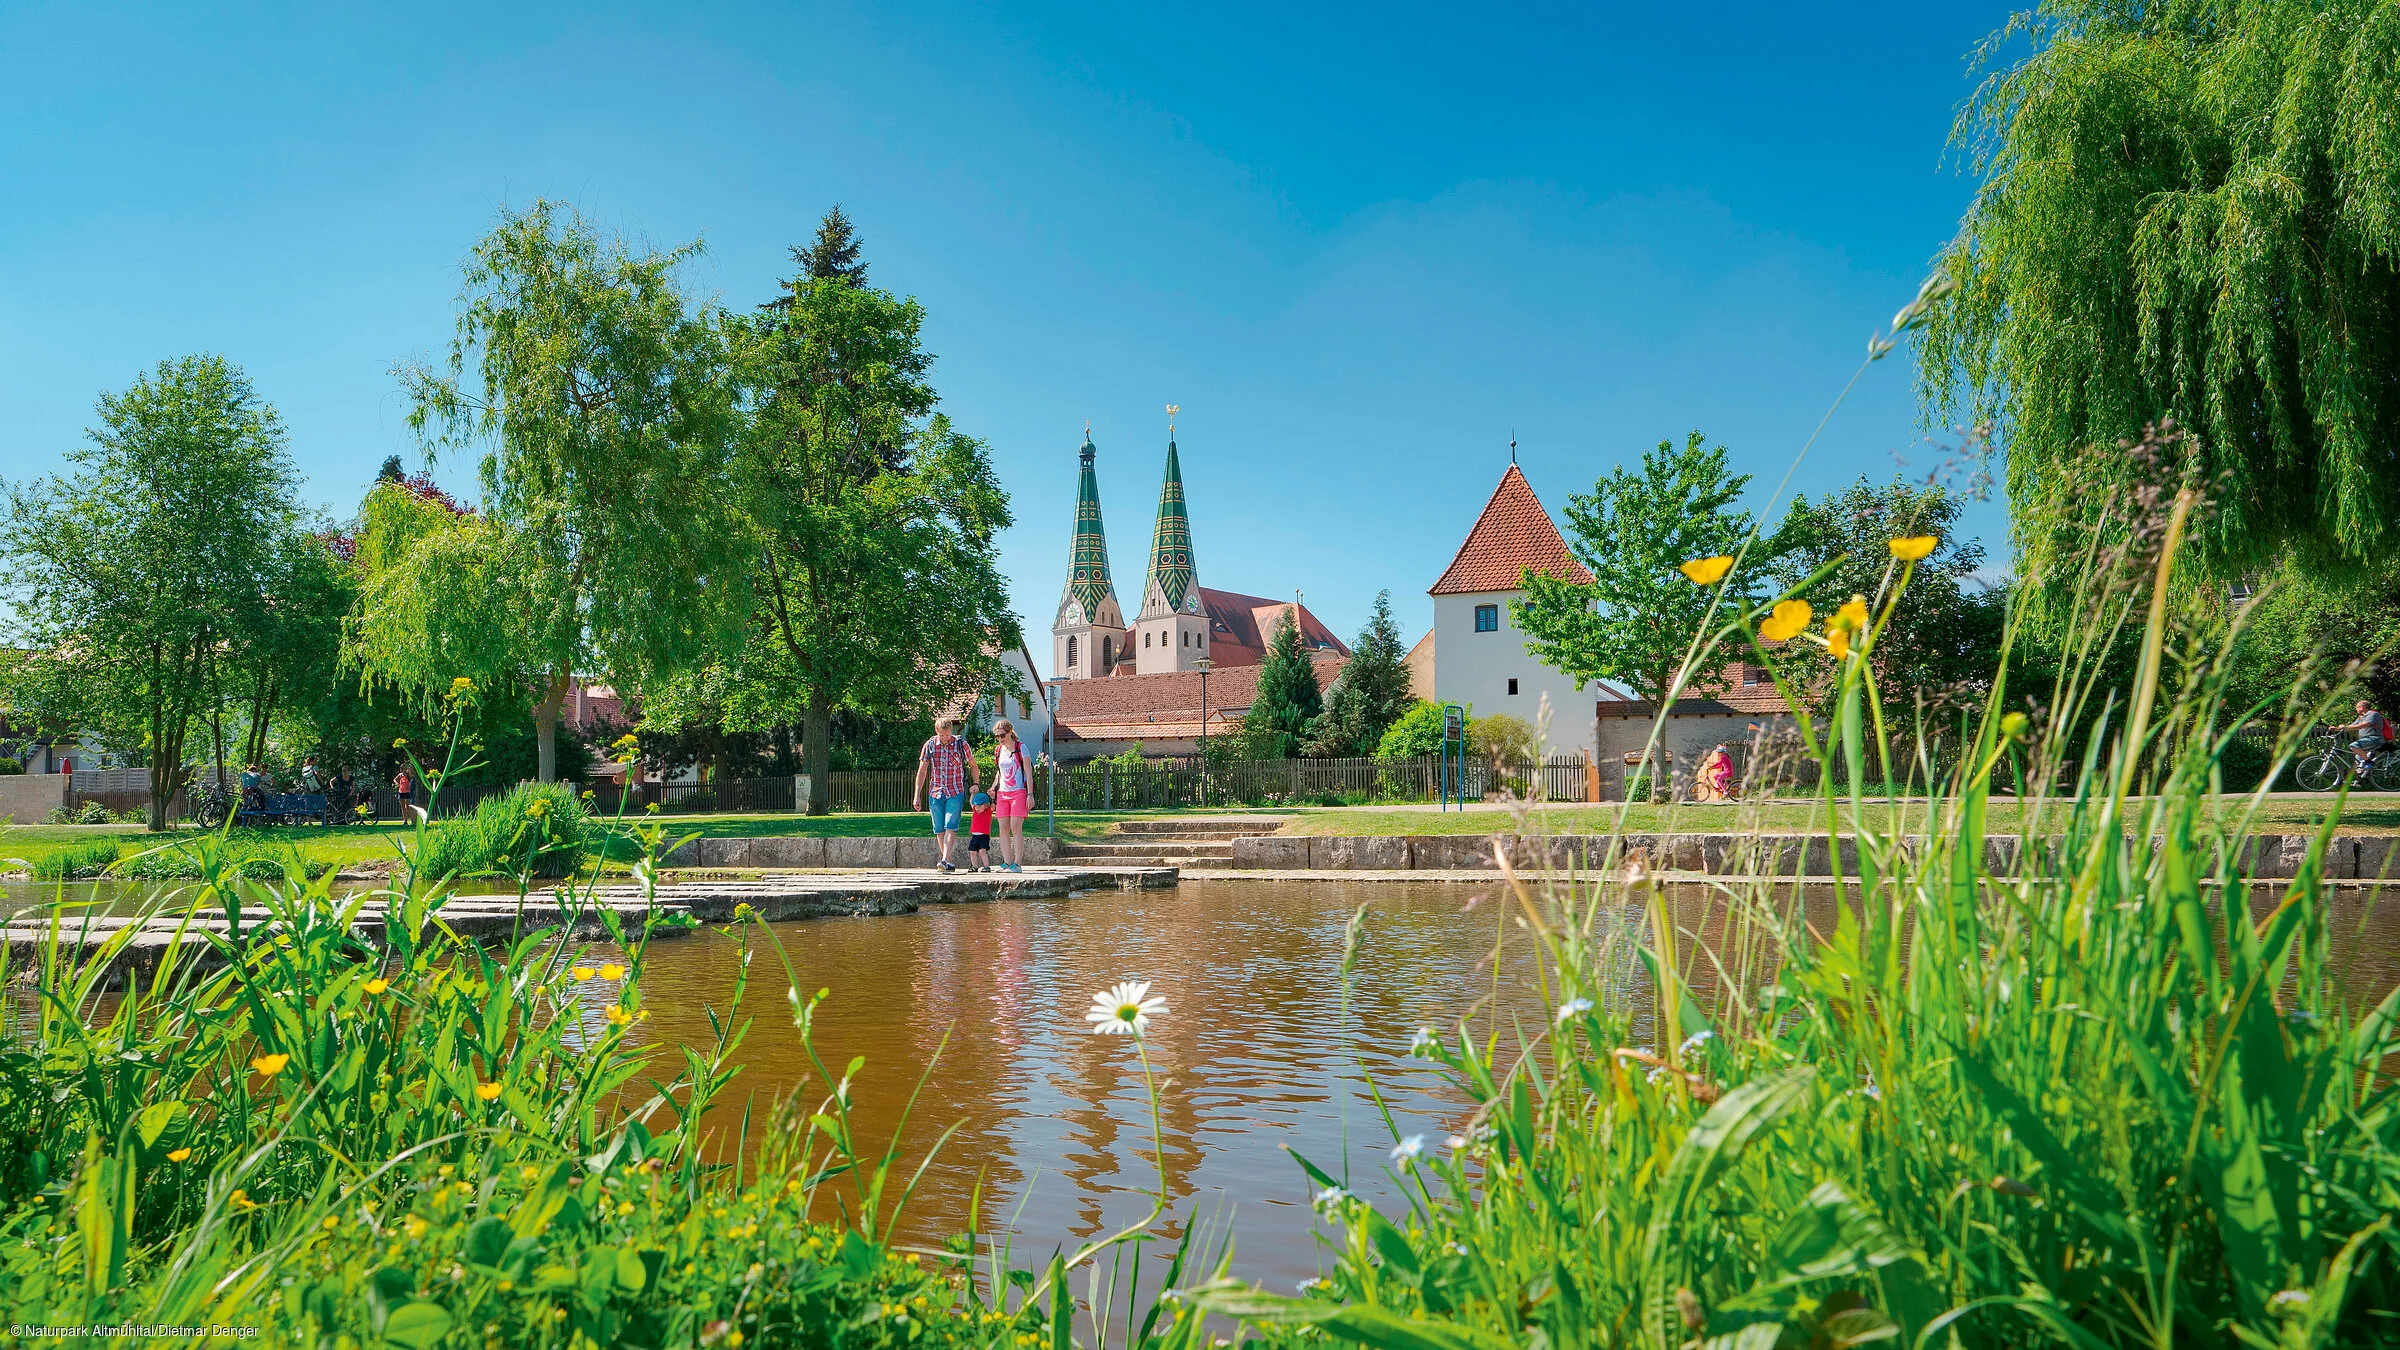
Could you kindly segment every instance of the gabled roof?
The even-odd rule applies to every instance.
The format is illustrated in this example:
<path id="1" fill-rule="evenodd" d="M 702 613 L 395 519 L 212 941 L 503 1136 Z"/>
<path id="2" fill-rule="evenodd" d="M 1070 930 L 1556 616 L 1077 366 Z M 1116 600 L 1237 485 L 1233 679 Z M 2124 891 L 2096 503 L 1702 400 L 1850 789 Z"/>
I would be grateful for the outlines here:
<path id="1" fill-rule="evenodd" d="M 1174 739 L 1195 737 L 1200 731 L 1202 680 L 1197 670 L 1144 675 L 1122 674 L 1110 679 L 1064 679 L 1050 682 L 1058 691 L 1057 735 L 1060 740 Z M 1248 664 L 1211 670 L 1206 687 L 1208 720 L 1212 731 L 1220 732 L 1237 723 L 1255 700 L 1262 667 Z M 1320 650 L 1311 654 L 1313 670 L 1321 691 L 1330 687 L 1348 657 Z"/>
<path id="2" fill-rule="evenodd" d="M 1519 590 L 1526 570 L 1589 584 L 1592 576 L 1570 555 L 1565 542 L 1516 464 L 1511 463 L 1449 567 L 1428 591 L 1433 595 Z"/>

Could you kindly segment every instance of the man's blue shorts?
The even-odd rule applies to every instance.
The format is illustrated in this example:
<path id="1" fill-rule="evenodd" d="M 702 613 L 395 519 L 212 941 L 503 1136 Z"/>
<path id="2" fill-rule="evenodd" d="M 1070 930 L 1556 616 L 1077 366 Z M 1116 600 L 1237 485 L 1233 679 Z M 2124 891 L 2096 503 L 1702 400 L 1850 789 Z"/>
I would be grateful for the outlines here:
<path id="1" fill-rule="evenodd" d="M 928 796 L 928 808 L 935 834 L 958 831 L 965 811 L 966 797 L 962 794 L 954 796 Z"/>

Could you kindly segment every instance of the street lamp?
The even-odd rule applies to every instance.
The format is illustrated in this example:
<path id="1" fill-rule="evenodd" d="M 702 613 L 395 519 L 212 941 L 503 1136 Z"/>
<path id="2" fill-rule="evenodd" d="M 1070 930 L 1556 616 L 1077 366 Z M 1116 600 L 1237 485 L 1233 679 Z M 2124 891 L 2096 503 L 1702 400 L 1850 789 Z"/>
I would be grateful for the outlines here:
<path id="1" fill-rule="evenodd" d="M 1208 716 L 1207 677 L 1212 665 L 1211 658 L 1201 657 L 1193 663 L 1200 674 L 1200 728 L 1199 733 L 1201 805 L 1205 806 L 1207 781 L 1207 722 Z"/>

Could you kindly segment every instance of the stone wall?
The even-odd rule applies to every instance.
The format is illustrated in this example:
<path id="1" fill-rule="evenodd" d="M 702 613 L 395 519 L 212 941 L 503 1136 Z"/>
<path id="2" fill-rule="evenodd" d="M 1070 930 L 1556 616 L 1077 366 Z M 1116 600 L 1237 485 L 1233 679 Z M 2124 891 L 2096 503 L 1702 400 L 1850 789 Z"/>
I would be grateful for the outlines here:
<path id="1" fill-rule="evenodd" d="M 40 824 L 53 812 L 66 806 L 73 776 L 65 774 L 0 774 L 0 817 L 19 825 Z"/>

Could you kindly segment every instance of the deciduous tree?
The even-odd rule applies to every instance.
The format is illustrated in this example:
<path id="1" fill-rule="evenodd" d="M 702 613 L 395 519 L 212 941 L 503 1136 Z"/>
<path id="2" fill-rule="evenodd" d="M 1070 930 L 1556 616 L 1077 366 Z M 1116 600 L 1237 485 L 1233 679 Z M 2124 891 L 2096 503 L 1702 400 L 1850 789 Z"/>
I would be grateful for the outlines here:
<path id="1" fill-rule="evenodd" d="M 1619 466 L 1597 481 L 1592 492 L 1571 497 L 1565 510 L 1569 548 L 1594 578 L 1588 584 L 1538 573 L 1526 576 L 1526 597 L 1511 608 L 1536 658 L 1579 681 L 1614 680 L 1645 700 L 1664 705 L 1712 598 L 1712 588 L 1696 585 L 1677 569 L 1689 560 L 1737 553 L 1750 522 L 1735 505 L 1749 480 L 1728 470 L 1726 450 L 1692 431 L 1680 447 L 1666 440 L 1644 454 L 1638 471 Z M 1707 690 L 1740 651 L 1722 645 L 1685 675 L 1683 690 Z M 1730 585 L 1737 595 L 1745 578 L 1737 573 Z"/>
<path id="2" fill-rule="evenodd" d="M 421 536 L 422 557 L 399 560 L 359 629 L 359 652 L 370 673 L 435 693 L 476 668 L 446 663 L 476 657 L 486 672 L 513 664 L 534 680 L 540 779 L 555 779 L 557 721 L 572 675 L 590 671 L 631 689 L 701 663 L 728 644 L 748 572 L 750 541 L 728 510 L 734 396 L 721 315 L 690 300 L 676 284 L 677 269 L 699 251 L 697 243 L 659 254 L 604 239 L 572 210 L 543 200 L 524 212 L 507 211 L 468 260 L 456 332 L 444 370 L 412 366 L 401 373 L 413 401 L 410 422 L 430 455 L 480 445 L 481 516 Z"/>
<path id="3" fill-rule="evenodd" d="M 238 649 L 251 661 L 277 661 L 274 650 L 251 641 L 291 597 L 277 595 L 303 524 L 283 425 L 238 368 L 221 356 L 201 355 L 163 363 L 122 392 L 101 395 L 89 445 L 68 453 L 72 473 L 10 489 L 0 555 L 24 655 L 9 671 L 13 701 L 46 725 L 96 731 L 114 744 L 139 748 L 151 765 L 151 828 L 164 829 L 168 804 L 182 781 L 189 736 L 224 683 L 219 663 Z"/>
<path id="4" fill-rule="evenodd" d="M 834 212 L 780 298 L 744 325 L 742 350 L 746 397 L 733 482 L 746 536 L 759 552 L 745 641 L 739 654 L 708 674 L 701 690 L 730 727 L 762 729 L 798 720 L 813 793 L 811 813 L 825 812 L 836 709 L 902 719 L 939 710 L 983 688 L 996 652 L 1021 641 L 992 540 L 1011 518 L 987 448 L 938 412 L 918 302 L 862 285 L 854 237 Z M 668 725 L 686 698 L 657 699 L 648 714 Z"/>
<path id="5" fill-rule="evenodd" d="M 2400 540 L 2400 305 L 2400 24 L 2387 0 L 2165 1 L 2051 0 L 2014 22 L 1993 50 L 2030 52 L 1986 79 L 1953 133 L 1983 183 L 1942 265 L 1959 290 L 1930 314 L 1918 374 L 1930 417 L 1991 419 L 2006 449 L 2012 514 L 2023 560 L 2031 570 L 2073 558 L 2124 468 L 2108 450 L 2169 413 L 2189 431 L 2182 470 L 2212 495 L 2189 557 L 2225 576 L 2266 567 L 2286 551 L 2322 581 L 2337 584 Z"/>

